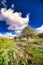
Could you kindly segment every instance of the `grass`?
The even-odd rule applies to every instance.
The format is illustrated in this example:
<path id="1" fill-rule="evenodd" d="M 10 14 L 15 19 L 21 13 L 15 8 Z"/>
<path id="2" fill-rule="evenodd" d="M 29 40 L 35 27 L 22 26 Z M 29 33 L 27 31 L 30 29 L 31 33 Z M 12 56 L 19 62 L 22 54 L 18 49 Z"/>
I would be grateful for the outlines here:
<path id="1" fill-rule="evenodd" d="M 43 65 L 43 48 L 39 47 L 37 47 L 37 46 L 33 44 L 34 45 L 27 44 L 27 49 L 26 47 L 25 51 L 26 51 L 30 54 L 28 55 L 32 55 L 33 56 L 33 60 L 31 61 L 33 61 L 32 65 Z M 21 46 L 25 46 L 26 44 L 24 45 L 25 44 L 21 44 Z"/>
<path id="2" fill-rule="evenodd" d="M 14 49 L 14 44 L 16 43 L 12 40 L 7 38 L 0 38 L 0 65 L 7 65 L 9 60 L 10 63 L 10 61 L 9 57 L 11 57 L 13 49 Z"/>
<path id="3" fill-rule="evenodd" d="M 39 38 L 35 39 L 30 39 L 30 41 L 35 42 L 43 42 L 43 38 Z"/>
<path id="4" fill-rule="evenodd" d="M 43 42 L 43 39 L 39 38 L 40 39 L 29 39 L 30 41 L 28 43 L 23 41 L 24 42 L 14 42 L 14 40 L 6 38 L 0 38 L 0 65 L 43 65 L 43 45 L 42 47 Z M 37 44 L 34 44 L 34 42 L 37 42 Z M 40 44 L 38 43 L 42 43 L 42 44 L 38 45 Z"/>
<path id="5" fill-rule="evenodd" d="M 3 48 L 7 49 L 8 48 L 13 47 L 15 43 L 13 40 L 6 38 L 0 38 L 0 49 Z"/>

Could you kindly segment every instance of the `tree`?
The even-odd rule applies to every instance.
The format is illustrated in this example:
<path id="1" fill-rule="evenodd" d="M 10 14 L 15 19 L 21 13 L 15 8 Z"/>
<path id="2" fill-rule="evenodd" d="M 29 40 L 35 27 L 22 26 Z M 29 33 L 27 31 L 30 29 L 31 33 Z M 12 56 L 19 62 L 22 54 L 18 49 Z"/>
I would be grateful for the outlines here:
<path id="1" fill-rule="evenodd" d="M 16 35 L 14 38 L 14 41 L 18 40 L 17 39 Z"/>
<path id="2" fill-rule="evenodd" d="M 21 34 L 27 38 L 27 43 L 28 41 L 28 39 L 31 34 L 34 34 L 34 29 L 29 26 L 27 26 L 22 30 Z"/>
<path id="3" fill-rule="evenodd" d="M 41 33 L 39 34 L 38 35 L 39 38 L 43 38 L 43 33 Z"/>

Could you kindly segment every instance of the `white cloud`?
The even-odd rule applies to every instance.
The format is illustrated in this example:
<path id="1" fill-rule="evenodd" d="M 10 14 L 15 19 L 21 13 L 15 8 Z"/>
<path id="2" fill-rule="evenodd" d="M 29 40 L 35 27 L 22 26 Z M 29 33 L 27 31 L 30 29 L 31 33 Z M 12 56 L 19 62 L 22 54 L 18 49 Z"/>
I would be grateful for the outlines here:
<path id="1" fill-rule="evenodd" d="M 36 31 L 38 34 L 43 33 L 43 25 L 42 25 L 36 29 Z"/>
<path id="2" fill-rule="evenodd" d="M 0 33 L 0 37 L 3 37 L 3 35 L 4 34 Z"/>
<path id="3" fill-rule="evenodd" d="M 0 21 L 4 20 L 3 16 L 0 12 Z"/>
<path id="4" fill-rule="evenodd" d="M 10 38 L 11 39 L 15 36 L 17 35 L 15 34 L 13 34 L 10 32 L 11 33 L 7 32 L 6 33 L 2 33 L 4 34 L 0 33 L 0 37 Z"/>
<path id="5" fill-rule="evenodd" d="M 12 3 L 11 8 L 14 8 L 14 4 L 13 5 Z"/>
<path id="6" fill-rule="evenodd" d="M 6 2 L 8 1 L 5 0 L 1 0 L 0 3 L 0 5 L 4 7 L 5 8 L 7 8 Z M 0 12 L 0 21 L 4 20 L 4 18 L 2 14 L 1 13 L 1 9 Z"/>
<path id="7" fill-rule="evenodd" d="M 16 33 L 19 33 L 20 33 L 22 29 L 28 25 L 29 19 L 29 14 L 27 14 L 25 18 L 22 17 L 22 13 L 20 12 L 14 12 L 14 10 L 10 8 L 7 10 L 4 8 L 1 9 L 1 14 L 3 15 L 4 19 L 9 26 L 8 29 L 10 30 L 14 30 L 15 31 L 16 29 Z M 12 6 L 13 7 L 14 7 L 13 3 Z M 18 31 L 19 31 L 20 32 L 18 32 Z"/>

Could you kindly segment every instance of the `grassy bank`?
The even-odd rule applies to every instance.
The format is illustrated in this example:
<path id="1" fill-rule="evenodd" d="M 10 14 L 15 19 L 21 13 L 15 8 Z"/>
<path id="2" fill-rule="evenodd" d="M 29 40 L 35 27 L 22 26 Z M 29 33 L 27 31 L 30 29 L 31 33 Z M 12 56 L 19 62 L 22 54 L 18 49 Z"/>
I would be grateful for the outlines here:
<path id="1" fill-rule="evenodd" d="M 43 65 L 43 39 L 30 39 L 30 43 L 29 41 L 28 43 L 23 41 L 24 42 L 13 42 L 15 41 L 10 39 L 4 38 L 0 38 L 0 65 Z M 37 42 L 37 43 L 36 44 L 36 42 Z M 40 43 L 42 44 L 39 44 Z"/>

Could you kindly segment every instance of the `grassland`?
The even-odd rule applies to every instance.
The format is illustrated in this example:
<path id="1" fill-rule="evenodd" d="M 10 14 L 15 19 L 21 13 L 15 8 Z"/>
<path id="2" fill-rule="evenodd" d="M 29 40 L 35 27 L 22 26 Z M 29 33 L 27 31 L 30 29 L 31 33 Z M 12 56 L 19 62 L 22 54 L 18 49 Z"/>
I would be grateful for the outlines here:
<path id="1" fill-rule="evenodd" d="M 39 39 L 30 39 L 28 43 L 24 41 L 23 40 L 23 39 L 19 41 L 16 41 L 16 43 L 13 39 L 1 38 L 0 39 L 0 65 L 43 65 L 43 39 L 37 38 Z M 24 40 L 26 40 L 25 38 Z"/>

